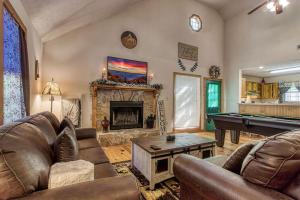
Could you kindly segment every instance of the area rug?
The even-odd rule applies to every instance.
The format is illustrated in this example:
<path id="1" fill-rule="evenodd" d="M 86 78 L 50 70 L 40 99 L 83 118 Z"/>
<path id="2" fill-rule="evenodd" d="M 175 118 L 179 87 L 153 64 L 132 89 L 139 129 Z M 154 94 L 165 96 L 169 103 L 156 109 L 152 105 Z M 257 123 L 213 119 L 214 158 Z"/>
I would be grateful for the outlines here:
<path id="1" fill-rule="evenodd" d="M 142 197 L 145 200 L 179 200 L 180 188 L 178 181 L 174 178 L 170 179 L 158 184 L 156 184 L 155 190 L 151 191 L 149 188 L 149 183 L 147 179 L 136 169 L 132 167 L 131 166 L 131 162 L 126 161 L 128 162 L 117 163 L 113 164 L 119 176 L 133 175 L 137 180 Z"/>

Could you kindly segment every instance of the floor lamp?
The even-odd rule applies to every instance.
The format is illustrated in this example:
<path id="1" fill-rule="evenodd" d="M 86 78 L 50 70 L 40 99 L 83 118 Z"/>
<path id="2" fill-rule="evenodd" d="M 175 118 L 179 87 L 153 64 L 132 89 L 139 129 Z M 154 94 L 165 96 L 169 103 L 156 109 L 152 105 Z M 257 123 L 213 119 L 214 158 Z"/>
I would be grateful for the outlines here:
<path id="1" fill-rule="evenodd" d="M 46 85 L 43 90 L 42 94 L 45 95 L 50 95 L 51 108 L 51 112 L 53 112 L 53 106 L 54 96 L 60 96 L 62 95 L 59 85 L 55 82 L 54 81 L 53 77 L 52 80 L 46 83 Z"/>

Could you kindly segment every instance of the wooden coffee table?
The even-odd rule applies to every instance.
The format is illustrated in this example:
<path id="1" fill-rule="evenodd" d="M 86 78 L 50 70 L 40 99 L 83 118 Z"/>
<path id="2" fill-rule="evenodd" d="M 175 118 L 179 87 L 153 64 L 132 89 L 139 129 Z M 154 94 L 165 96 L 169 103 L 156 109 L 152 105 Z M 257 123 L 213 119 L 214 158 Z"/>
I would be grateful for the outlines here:
<path id="1" fill-rule="evenodd" d="M 138 170 L 147 178 L 150 183 L 150 189 L 153 190 L 156 184 L 168 179 L 174 177 L 173 170 L 173 165 L 175 158 L 182 154 L 189 154 L 195 156 L 199 158 L 207 158 L 215 155 L 215 147 L 216 141 L 214 140 L 202 137 L 195 134 L 176 134 L 176 140 L 173 142 L 166 142 L 166 135 L 160 136 L 155 136 L 131 139 L 132 143 L 132 166 Z M 160 147 L 159 151 L 151 148 L 151 144 Z"/>

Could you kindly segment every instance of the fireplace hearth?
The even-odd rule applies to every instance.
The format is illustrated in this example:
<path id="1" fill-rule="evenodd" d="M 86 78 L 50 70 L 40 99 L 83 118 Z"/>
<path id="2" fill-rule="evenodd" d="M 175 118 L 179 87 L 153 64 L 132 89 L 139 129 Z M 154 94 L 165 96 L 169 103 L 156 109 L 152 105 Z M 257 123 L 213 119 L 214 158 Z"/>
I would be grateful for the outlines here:
<path id="1" fill-rule="evenodd" d="M 131 129 L 136 128 L 143 128 L 143 106 L 144 102 L 126 101 L 111 101 L 110 104 L 110 130 L 111 130 Z"/>

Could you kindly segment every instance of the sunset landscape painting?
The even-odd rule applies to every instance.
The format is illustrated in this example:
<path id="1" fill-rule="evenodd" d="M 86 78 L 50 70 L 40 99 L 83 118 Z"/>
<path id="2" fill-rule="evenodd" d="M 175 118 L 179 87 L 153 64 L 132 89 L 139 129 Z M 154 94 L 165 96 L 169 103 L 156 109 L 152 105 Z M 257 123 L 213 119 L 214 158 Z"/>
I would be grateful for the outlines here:
<path id="1" fill-rule="evenodd" d="M 108 57 L 107 60 L 108 76 L 107 74 L 108 80 L 119 82 L 134 84 L 147 84 L 147 70 L 148 66 L 147 62 L 136 61 L 132 60 L 125 59 L 112 57 Z"/>

